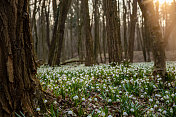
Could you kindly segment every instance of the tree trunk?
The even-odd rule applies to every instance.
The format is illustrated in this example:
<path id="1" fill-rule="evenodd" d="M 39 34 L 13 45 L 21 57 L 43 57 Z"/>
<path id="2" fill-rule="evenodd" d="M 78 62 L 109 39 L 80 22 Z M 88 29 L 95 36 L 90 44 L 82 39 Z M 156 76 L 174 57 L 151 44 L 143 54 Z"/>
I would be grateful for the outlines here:
<path id="1" fill-rule="evenodd" d="M 153 1 L 149 1 L 145 0 L 142 2 L 139 0 L 138 1 L 138 2 L 142 11 L 142 13 L 146 15 L 147 20 L 147 24 L 150 28 L 151 37 L 152 43 L 152 49 L 154 60 L 154 72 L 153 72 L 155 76 L 158 74 L 163 78 L 163 81 L 165 81 L 166 68 L 165 55 L 164 39 L 162 39 L 162 34 L 159 23 L 159 20 L 155 13 L 154 4 L 153 6 Z"/>
<path id="2" fill-rule="evenodd" d="M 26 115 L 24 116 L 37 116 L 35 110 L 38 105 L 35 100 L 38 98 L 40 84 L 36 77 L 36 70 L 34 57 L 32 49 L 33 47 L 31 41 L 32 41 L 30 27 L 29 23 L 28 4 L 29 0 L 12 0 L 14 1 L 1 0 L 0 3 L 0 117 L 15 117 L 15 113 L 19 113 L 20 111 Z"/>
<path id="3" fill-rule="evenodd" d="M 90 21 L 89 10 L 88 4 L 88 0 L 82 0 L 81 2 L 81 6 L 82 16 L 84 23 L 83 21 L 84 32 L 86 40 L 86 61 L 85 65 L 87 66 L 91 66 L 91 65 L 95 64 L 94 56 L 93 51 L 93 41 L 91 33 Z"/>
<path id="4" fill-rule="evenodd" d="M 127 10 L 125 2 L 125 0 L 123 0 L 123 9 L 124 11 L 123 16 L 123 20 L 124 34 L 124 58 L 127 59 L 127 52 L 128 48 L 127 37 L 127 33 L 126 35 L 127 31 L 127 27 L 126 20 Z"/>
<path id="5" fill-rule="evenodd" d="M 72 0 L 61 0 L 57 10 L 57 14 L 54 27 L 53 36 L 51 43 L 52 48 L 51 46 L 49 52 L 49 57 L 48 64 L 52 66 L 56 65 L 60 65 L 60 61 L 62 46 L 64 35 L 65 23 L 67 16 L 68 11 L 70 7 L 71 3 Z"/>
<path id="6" fill-rule="evenodd" d="M 133 55 L 134 45 L 135 33 L 136 29 L 135 31 L 136 27 L 137 17 L 137 1 L 135 0 L 133 0 L 133 12 L 131 16 L 131 20 L 130 33 L 128 47 L 128 60 L 129 58 L 130 62 L 133 62 Z"/>
<path id="7" fill-rule="evenodd" d="M 108 45 L 109 60 L 110 64 L 111 62 L 120 63 L 122 59 L 122 49 L 120 36 L 119 29 L 120 31 L 119 27 L 120 23 L 120 18 L 116 15 L 118 14 L 117 9 L 117 1 L 115 0 L 103 0 L 103 4 L 105 5 L 105 9 L 103 10 L 105 10 L 107 31 Z"/>

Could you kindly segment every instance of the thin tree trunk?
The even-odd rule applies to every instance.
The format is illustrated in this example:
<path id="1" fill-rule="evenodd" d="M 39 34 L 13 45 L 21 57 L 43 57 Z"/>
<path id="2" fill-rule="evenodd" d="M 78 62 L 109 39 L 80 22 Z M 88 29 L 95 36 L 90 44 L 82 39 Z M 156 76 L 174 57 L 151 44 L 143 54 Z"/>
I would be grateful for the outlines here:
<path id="1" fill-rule="evenodd" d="M 131 16 L 131 20 L 130 33 L 128 47 L 128 60 L 129 58 L 130 62 L 133 62 L 133 57 L 134 45 L 135 33 L 136 29 L 135 31 L 136 27 L 137 17 L 137 1 L 135 0 L 133 0 L 133 12 Z"/>
<path id="2" fill-rule="evenodd" d="M 49 59 L 48 64 L 53 66 L 54 65 L 60 65 L 60 60 L 62 47 L 63 43 L 64 35 L 65 23 L 67 16 L 67 14 L 71 4 L 71 0 L 62 0 L 61 2 L 60 0 L 60 5 L 58 7 L 57 15 L 55 23 L 55 25 L 53 33 L 53 37 L 51 42 L 52 48 L 50 48 L 49 53 Z"/>
<path id="3" fill-rule="evenodd" d="M 124 58 L 127 59 L 127 52 L 128 48 L 127 37 L 127 33 L 126 35 L 127 31 L 127 27 L 126 20 L 127 10 L 125 2 L 125 0 L 123 0 L 123 11 L 124 9 L 123 18 L 124 34 Z"/>

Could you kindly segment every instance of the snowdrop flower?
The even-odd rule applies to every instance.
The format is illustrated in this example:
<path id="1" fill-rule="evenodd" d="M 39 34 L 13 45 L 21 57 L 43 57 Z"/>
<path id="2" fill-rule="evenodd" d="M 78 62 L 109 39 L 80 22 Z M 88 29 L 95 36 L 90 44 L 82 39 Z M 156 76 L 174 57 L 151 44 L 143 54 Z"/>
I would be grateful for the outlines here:
<path id="1" fill-rule="evenodd" d="M 92 99 L 90 98 L 87 100 L 92 101 Z"/>
<path id="2" fill-rule="evenodd" d="M 39 112 L 40 110 L 40 108 L 38 108 L 35 110 Z"/>
<path id="3" fill-rule="evenodd" d="M 142 98 L 144 98 L 144 95 L 139 96 Z"/>
<path id="4" fill-rule="evenodd" d="M 119 91 L 119 94 L 122 94 L 122 91 Z"/>
<path id="5" fill-rule="evenodd" d="M 159 101 L 156 101 L 156 104 L 159 104 Z"/>
<path id="6" fill-rule="evenodd" d="M 110 99 L 108 99 L 108 102 L 112 102 L 112 100 Z"/>
<path id="7" fill-rule="evenodd" d="M 74 100 L 78 99 L 78 96 L 77 95 L 73 97 Z"/>
<path id="8" fill-rule="evenodd" d="M 92 117 L 92 115 L 88 115 L 87 117 Z"/>
<path id="9" fill-rule="evenodd" d="M 68 111 L 69 116 L 70 115 L 73 115 L 73 111 Z"/>
<path id="10" fill-rule="evenodd" d="M 57 104 L 57 101 L 52 102 L 55 104 Z"/>
<path id="11" fill-rule="evenodd" d="M 105 113 L 103 112 L 102 111 L 101 116 L 105 116 Z"/>
<path id="12" fill-rule="evenodd" d="M 108 115 L 108 117 L 114 117 L 112 115 Z"/>
<path id="13" fill-rule="evenodd" d="M 166 114 L 168 112 L 165 110 L 161 113 Z"/>
<path id="14" fill-rule="evenodd" d="M 150 108 L 150 111 L 154 111 L 154 109 L 152 108 Z"/>
<path id="15" fill-rule="evenodd" d="M 149 99 L 150 102 L 153 102 L 153 99 Z"/>
<path id="16" fill-rule="evenodd" d="M 167 91 L 165 91 L 165 93 L 170 93 Z"/>
<path id="17" fill-rule="evenodd" d="M 97 109 L 97 113 L 101 113 L 101 111 Z"/>
<path id="18" fill-rule="evenodd" d="M 156 88 L 155 84 L 154 86 L 153 84 L 153 88 Z"/>
<path id="19" fill-rule="evenodd" d="M 157 110 L 160 112 L 163 110 L 159 109 Z"/>
<path id="20" fill-rule="evenodd" d="M 133 96 L 134 95 L 130 95 L 129 98 L 132 98 Z"/>
<path id="21" fill-rule="evenodd" d="M 132 108 L 129 110 L 132 112 L 134 112 L 134 109 Z"/>
<path id="22" fill-rule="evenodd" d="M 170 112 L 173 113 L 173 108 L 170 108 Z"/>
<path id="23" fill-rule="evenodd" d="M 128 116 L 127 112 L 123 112 L 123 116 Z"/>
<path id="24" fill-rule="evenodd" d="M 149 112 L 151 111 L 147 111 L 147 114 L 151 113 Z"/>
<path id="25" fill-rule="evenodd" d="M 82 101 L 85 101 L 85 98 L 82 98 Z"/>
<path id="26" fill-rule="evenodd" d="M 120 99 L 115 100 L 118 102 L 120 102 Z"/>
<path id="27" fill-rule="evenodd" d="M 47 100 L 44 100 L 44 103 L 47 103 Z"/>
<path id="28" fill-rule="evenodd" d="M 176 95 L 173 94 L 170 96 L 174 97 Z"/>
<path id="29" fill-rule="evenodd" d="M 157 108 L 159 106 L 155 105 L 154 104 L 154 108 Z"/>
<path id="30" fill-rule="evenodd" d="M 97 98 L 94 98 L 95 101 L 97 101 Z"/>

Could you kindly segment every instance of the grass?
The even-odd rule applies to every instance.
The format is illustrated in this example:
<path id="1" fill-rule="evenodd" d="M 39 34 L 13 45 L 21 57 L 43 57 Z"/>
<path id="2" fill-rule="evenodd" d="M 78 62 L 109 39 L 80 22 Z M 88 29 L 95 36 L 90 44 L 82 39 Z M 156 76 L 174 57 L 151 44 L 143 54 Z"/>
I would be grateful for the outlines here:
<path id="1" fill-rule="evenodd" d="M 124 116 L 136 116 L 134 117 L 143 116 L 163 116 L 174 117 L 176 114 L 176 67 L 175 69 L 176 62 L 167 62 L 167 76 L 168 82 L 163 83 L 159 75 L 157 76 L 157 80 L 153 80 L 154 78 L 152 75 L 153 63 L 138 63 L 132 64 L 127 67 L 124 65 L 117 66 L 105 65 L 98 65 L 91 67 L 85 67 L 84 65 L 74 66 L 51 67 L 43 66 L 38 69 L 38 76 L 43 88 L 46 92 L 51 93 L 57 98 L 54 102 L 45 101 L 48 99 L 44 99 L 46 104 L 50 102 L 50 107 L 45 115 L 46 116 L 58 117 L 61 116 L 75 116 L 96 117 L 103 116 L 107 117 Z"/>

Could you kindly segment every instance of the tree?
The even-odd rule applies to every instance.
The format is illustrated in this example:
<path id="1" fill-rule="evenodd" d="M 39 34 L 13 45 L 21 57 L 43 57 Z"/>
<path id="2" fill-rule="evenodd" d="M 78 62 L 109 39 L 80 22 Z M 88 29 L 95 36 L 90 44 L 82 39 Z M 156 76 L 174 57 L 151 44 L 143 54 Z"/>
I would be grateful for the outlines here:
<path id="1" fill-rule="evenodd" d="M 95 62 L 93 51 L 93 41 L 91 31 L 90 22 L 89 9 L 88 4 L 88 0 L 82 0 L 81 3 L 82 19 L 84 21 L 83 24 L 84 32 L 86 40 L 86 61 L 85 65 L 88 66 L 90 66 L 96 63 Z"/>
<path id="2" fill-rule="evenodd" d="M 73 0 L 61 0 L 58 6 L 57 11 L 57 15 L 55 19 L 54 29 L 53 31 L 53 35 L 51 43 L 49 50 L 49 57 L 48 64 L 53 66 L 54 65 L 60 65 L 60 60 L 62 47 L 63 43 L 64 35 L 65 23 L 69 9 L 71 5 L 71 1 Z"/>
<path id="3" fill-rule="evenodd" d="M 146 15 L 147 22 L 146 22 L 147 24 L 150 28 L 150 37 L 152 41 L 152 51 L 154 59 L 154 75 L 159 74 L 160 74 L 163 79 L 164 82 L 165 78 L 166 70 L 165 53 L 164 40 L 162 37 L 162 34 L 159 23 L 159 19 L 156 14 L 154 7 L 153 0 L 149 1 L 145 0 L 143 2 L 140 0 L 138 0 L 138 2 L 142 11 L 142 13 Z"/>
<path id="4" fill-rule="evenodd" d="M 129 40 L 128 47 L 128 59 L 131 61 L 129 62 L 133 62 L 133 55 L 134 45 L 135 33 L 136 29 L 135 31 L 136 27 L 137 17 L 137 1 L 135 0 L 133 0 L 133 6 L 132 4 L 133 7 L 132 14 L 129 15 L 131 15 L 131 19 L 130 32 Z"/>
<path id="5" fill-rule="evenodd" d="M 36 77 L 36 66 L 32 49 L 33 49 L 32 42 L 30 27 L 29 22 L 28 5 L 29 0 L 15 0 L 11 1 L 5 0 L 1 0 L 0 3 L 0 117 L 15 117 L 15 112 L 18 113 L 21 111 L 23 113 L 27 116 L 31 116 L 32 115 L 37 116 L 35 110 L 36 106 L 38 106 L 37 101 L 40 97 L 40 84 Z"/>
<path id="6" fill-rule="evenodd" d="M 120 31 L 119 27 L 120 23 L 120 19 L 118 15 L 116 14 L 118 14 L 117 9 L 117 1 L 115 0 L 103 0 L 103 5 L 104 3 L 105 9 L 104 7 L 106 17 L 107 29 L 108 46 L 109 60 L 110 64 L 112 62 L 120 63 L 122 59 L 122 48 L 121 43 L 120 34 L 119 30 Z"/>

